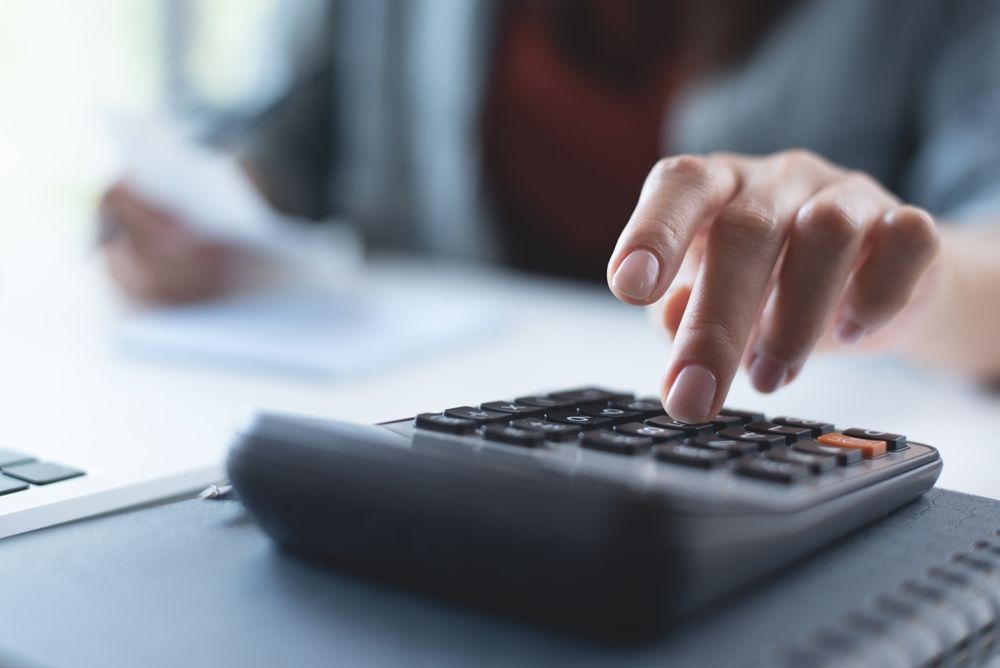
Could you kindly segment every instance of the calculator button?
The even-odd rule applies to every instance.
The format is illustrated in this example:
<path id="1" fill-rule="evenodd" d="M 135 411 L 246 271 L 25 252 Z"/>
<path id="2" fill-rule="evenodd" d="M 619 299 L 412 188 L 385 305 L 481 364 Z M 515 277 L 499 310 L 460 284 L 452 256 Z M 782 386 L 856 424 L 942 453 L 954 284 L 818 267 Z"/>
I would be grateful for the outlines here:
<path id="1" fill-rule="evenodd" d="M 757 443 L 753 442 L 722 438 L 712 434 L 702 434 L 687 440 L 687 443 L 697 446 L 712 449 L 719 450 L 727 453 L 729 457 L 738 457 L 747 455 L 756 454 L 760 451 Z"/>
<path id="2" fill-rule="evenodd" d="M 17 451 L 5 449 L 0 449 L 0 467 L 36 461 L 34 457 Z"/>
<path id="3" fill-rule="evenodd" d="M 471 432 L 477 428 L 478 423 L 473 420 L 445 415 L 437 413 L 425 413 L 416 416 L 415 421 L 416 427 L 424 429 L 457 434 L 466 434 Z"/>
<path id="4" fill-rule="evenodd" d="M 633 455 L 647 451 L 653 444 L 653 439 L 648 437 L 630 435 L 604 429 L 584 433 L 581 443 L 582 447 L 618 454 Z"/>
<path id="5" fill-rule="evenodd" d="M 515 403 L 524 404 L 532 406 L 539 407 L 546 409 L 561 409 L 575 407 L 579 402 L 571 400 L 561 399 L 545 396 L 524 396 L 516 398 Z"/>
<path id="6" fill-rule="evenodd" d="M 746 424 L 746 430 L 773 435 L 779 435 L 784 437 L 787 444 L 791 444 L 802 438 L 808 438 L 812 435 L 810 429 L 781 425 L 766 421 L 757 421 Z"/>
<path id="7" fill-rule="evenodd" d="M 809 429 L 813 438 L 833 431 L 835 427 L 831 424 L 820 421 L 793 417 L 782 416 L 773 418 L 771 421 L 778 424 L 794 427 Z"/>
<path id="8" fill-rule="evenodd" d="M 4 474 L 35 485 L 43 485 L 85 475 L 83 471 L 52 462 L 32 462 L 4 468 Z"/>
<path id="9" fill-rule="evenodd" d="M 531 448 L 539 447 L 545 444 L 545 434 L 540 431 L 521 429 L 509 426 L 497 424 L 489 424 L 483 430 L 483 438 L 487 440 L 494 441 Z"/>
<path id="10" fill-rule="evenodd" d="M 4 495 L 28 489 L 28 485 L 24 482 L 4 475 L 0 475 L 0 495 Z"/>
<path id="11" fill-rule="evenodd" d="M 816 439 L 818 442 L 839 447 L 856 449 L 861 451 L 863 457 L 867 459 L 878 457 L 885 454 L 886 450 L 886 446 L 885 442 L 848 436 L 841 433 L 833 432 L 834 433 L 824 434 Z"/>
<path id="12" fill-rule="evenodd" d="M 610 391 L 602 388 L 590 387 L 578 388 L 552 393 L 548 396 L 557 399 L 567 400 L 578 404 L 583 403 L 607 402 L 617 400 L 625 400 L 634 398 L 631 393 Z"/>
<path id="13" fill-rule="evenodd" d="M 667 415 L 651 418 L 645 420 L 646 424 L 672 429 L 681 430 L 688 436 L 694 436 L 703 433 L 709 433 L 714 431 L 712 423 L 689 424 L 674 419 Z"/>
<path id="14" fill-rule="evenodd" d="M 908 447 L 906 436 L 885 432 L 855 428 L 851 428 L 843 431 L 845 435 L 858 438 L 885 442 L 887 451 L 897 451 L 905 449 Z"/>
<path id="15" fill-rule="evenodd" d="M 658 460 L 702 468 L 714 468 L 724 465 L 729 459 L 729 455 L 723 451 L 700 447 L 688 444 L 682 443 L 656 446 L 655 455 Z"/>
<path id="16" fill-rule="evenodd" d="M 578 410 L 581 414 L 608 419 L 617 424 L 634 421 L 642 418 L 642 413 L 628 410 L 611 406 L 594 406 L 592 407 L 583 407 Z"/>
<path id="17" fill-rule="evenodd" d="M 738 416 L 720 414 L 711 419 L 711 423 L 716 431 L 728 428 L 743 426 L 743 419 Z"/>
<path id="18" fill-rule="evenodd" d="M 777 461 L 761 458 L 742 460 L 736 470 L 738 474 L 781 483 L 791 483 L 812 475 L 809 467 L 803 464 Z"/>
<path id="19" fill-rule="evenodd" d="M 673 441 L 679 442 L 683 440 L 685 436 L 683 431 L 648 425 L 637 422 L 631 422 L 616 427 L 616 431 L 630 435 L 648 437 L 657 443 Z"/>
<path id="20" fill-rule="evenodd" d="M 813 455 L 822 456 L 828 456 L 834 459 L 839 466 L 847 466 L 861 461 L 862 457 L 861 451 L 856 449 L 842 448 L 823 444 L 811 439 L 807 439 L 799 441 L 791 447 L 793 450 Z"/>
<path id="21" fill-rule="evenodd" d="M 479 424 L 484 424 L 503 421 L 505 422 L 510 419 L 510 415 L 506 413 L 494 411 L 468 406 L 462 406 L 453 408 L 445 409 L 444 414 L 449 417 L 472 420 Z"/>
<path id="22" fill-rule="evenodd" d="M 785 437 L 780 435 L 765 434 L 756 432 L 748 431 L 739 427 L 720 430 L 718 435 L 723 438 L 750 442 L 756 443 L 761 451 L 774 447 L 783 447 L 786 443 Z"/>
<path id="23" fill-rule="evenodd" d="M 538 418 L 523 418 L 511 421 L 510 425 L 514 428 L 542 432 L 548 440 L 564 441 L 576 438 L 581 431 L 580 427 L 569 424 L 562 424 L 545 420 Z"/>
<path id="24" fill-rule="evenodd" d="M 636 399 L 634 400 L 623 400 L 610 402 L 614 407 L 636 412 L 641 413 L 643 418 L 646 418 L 665 415 L 665 411 L 662 406 L 662 403 L 657 399 Z"/>
<path id="25" fill-rule="evenodd" d="M 513 415 L 517 415 L 522 417 L 538 415 L 542 415 L 545 409 L 541 407 L 516 402 L 496 401 L 481 403 L 481 408 L 492 411 L 496 411 Z"/>
<path id="26" fill-rule="evenodd" d="M 833 469 L 837 467 L 837 462 L 833 456 L 812 454 L 789 448 L 782 448 L 770 451 L 764 456 L 772 461 L 785 462 L 799 464 L 807 466 L 814 473 L 822 473 Z"/>
<path id="27" fill-rule="evenodd" d="M 576 426 L 582 429 L 587 430 L 612 425 L 611 419 L 582 414 L 575 411 L 564 411 L 548 411 L 545 416 L 547 420 L 554 422 Z"/>
<path id="28" fill-rule="evenodd" d="M 728 407 L 724 407 L 720 410 L 720 414 L 730 416 L 738 417 L 742 420 L 742 424 L 746 424 L 752 422 L 765 420 L 765 416 L 763 413 L 752 411 L 747 411 Z"/>

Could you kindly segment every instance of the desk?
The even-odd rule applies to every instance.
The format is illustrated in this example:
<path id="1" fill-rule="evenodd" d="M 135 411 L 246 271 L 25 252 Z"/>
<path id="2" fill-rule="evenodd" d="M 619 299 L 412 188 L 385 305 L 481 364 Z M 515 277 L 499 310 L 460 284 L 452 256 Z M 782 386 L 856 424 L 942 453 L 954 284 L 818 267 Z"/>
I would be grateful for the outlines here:
<path id="1" fill-rule="evenodd" d="M 369 422 L 411 415 L 424 410 L 566 386 L 596 383 L 654 393 L 669 346 L 647 323 L 644 313 L 614 301 L 604 290 L 504 274 L 392 261 L 375 264 L 368 280 L 383 286 L 407 284 L 447 299 L 476 297 L 495 305 L 508 323 L 491 337 L 369 377 L 321 382 L 151 363 L 123 357 L 108 341 L 120 308 L 93 258 L 79 244 L 60 249 L 30 245 L 0 267 L 0 287 L 5 319 L 0 356 L 6 390 L 7 433 L 23 438 L 66 439 L 126 438 L 138 449 L 155 439 L 196 439 L 203 450 L 203 464 L 217 467 L 234 430 L 256 409 L 264 408 Z M 206 505 L 179 515 L 181 504 L 134 512 L 125 517 L 149 518 L 119 534 L 115 517 L 90 520 L 14 538 L 0 555 L 7 592 L 0 665 L 13 656 L 72 664 L 108 666 L 111 656 L 135 658 L 148 650 L 146 665 L 204 664 L 194 645 L 215 637 L 240 642 L 227 622 L 233 600 L 218 597 L 237 590 L 246 602 L 265 591 L 275 605 L 253 607 L 254 625 L 235 630 L 258 641 L 283 628 L 281 600 L 292 601 L 309 622 L 267 643 L 252 643 L 262 661 L 281 662 L 282 643 L 308 637 L 327 650 L 338 637 L 350 637 L 336 665 L 412 664 L 503 665 L 522 660 L 528 665 L 598 665 L 623 658 L 497 621 L 491 622 L 341 577 L 335 590 L 314 593 L 305 565 L 277 554 L 234 505 Z M 990 440 L 1000 401 L 959 379 L 910 368 L 888 359 L 829 355 L 812 360 L 795 384 L 771 397 L 758 397 L 741 376 L 733 386 L 731 404 L 907 433 L 940 447 L 946 462 L 941 486 L 1000 498 L 997 444 Z M 628 657 L 636 665 L 662 665 L 663 655 L 642 651 Z M 158 465 L 177 470 L 186 463 L 171 461 L 168 447 L 161 447 Z M 197 579 L 171 565 L 195 561 L 201 564 Z M 217 666 L 228 652 L 217 642 L 209 655 Z M 337 634 L 326 637 L 329 614 L 338 614 Z M 389 632 L 379 619 L 392 610 Z M 191 531 L 202 532 L 205 541 L 191 541 Z M 168 627 L 182 615 L 176 636 Z M 73 558 L 86 545 L 88 559 Z M 199 611 L 189 619 L 186 605 Z"/>
<path id="2" fill-rule="evenodd" d="M 648 322 L 644 311 L 616 302 L 605 289 L 492 272 L 399 261 L 378 262 L 367 272 L 365 283 L 380 290 L 403 286 L 448 299 L 479 299 L 501 313 L 506 324 L 491 336 L 371 376 L 323 382 L 145 361 L 124 357 L 112 341 L 114 325 L 123 308 L 82 234 L 32 237 L 26 229 L 15 242 L 0 238 L 0 256 L 0 367 L 3 371 L 4 403 L 0 440 L 43 452 L 47 443 L 75 443 L 83 458 L 88 447 L 104 442 L 130 443 L 148 459 L 147 465 L 169 475 L 198 467 L 205 482 L 222 474 L 219 465 L 233 433 L 256 409 L 267 409 L 367 422 L 395 419 L 429 410 L 583 384 L 600 384 L 655 395 L 670 345 Z M 995 435 L 1000 395 L 989 395 L 965 380 L 913 368 L 886 358 L 834 354 L 814 357 L 794 384 L 768 397 L 755 394 L 742 374 L 736 379 L 728 404 L 907 434 L 940 448 L 945 461 L 941 487 L 1000 499 L 1000 446 Z M 170 455 L 175 443 L 196 443 L 199 462 L 183 462 Z"/>

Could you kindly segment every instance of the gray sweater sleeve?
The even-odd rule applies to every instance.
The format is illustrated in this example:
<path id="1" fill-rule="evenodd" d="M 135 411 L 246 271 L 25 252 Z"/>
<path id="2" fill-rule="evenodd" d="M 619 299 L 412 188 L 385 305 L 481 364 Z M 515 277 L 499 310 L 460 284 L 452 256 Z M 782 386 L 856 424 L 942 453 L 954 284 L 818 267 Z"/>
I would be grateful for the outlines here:
<path id="1" fill-rule="evenodd" d="M 907 200 L 924 207 L 942 219 L 963 220 L 992 218 L 1000 222 L 1000 3 L 990 0 L 956 0 L 947 4 L 946 24 L 939 34 L 939 43 L 927 45 L 928 52 L 935 54 L 926 64 L 915 95 L 917 108 L 915 152 L 907 168 L 901 194 Z"/>
<path id="2" fill-rule="evenodd" d="M 275 82 L 275 95 L 251 116 L 229 146 L 250 168 L 274 206 L 286 212 L 313 218 L 321 218 L 328 214 L 326 193 L 332 152 L 333 77 L 332 46 L 332 13 L 329 3 L 321 2 L 283 3 L 283 11 L 275 17 L 273 29 L 276 36 L 268 54 L 270 73 Z"/>

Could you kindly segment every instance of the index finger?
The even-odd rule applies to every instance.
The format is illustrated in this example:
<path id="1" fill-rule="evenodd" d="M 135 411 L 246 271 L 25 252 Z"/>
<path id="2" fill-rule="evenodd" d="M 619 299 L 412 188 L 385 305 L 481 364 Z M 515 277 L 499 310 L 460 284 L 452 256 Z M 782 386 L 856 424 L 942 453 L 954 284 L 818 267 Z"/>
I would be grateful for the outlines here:
<path id="1" fill-rule="evenodd" d="M 635 210 L 620 236 L 608 267 L 608 283 L 613 293 L 621 300 L 632 304 L 643 305 L 653 303 L 662 296 L 673 280 L 697 229 L 717 216 L 739 187 L 736 172 L 724 160 L 685 155 L 658 160 L 646 179 Z"/>

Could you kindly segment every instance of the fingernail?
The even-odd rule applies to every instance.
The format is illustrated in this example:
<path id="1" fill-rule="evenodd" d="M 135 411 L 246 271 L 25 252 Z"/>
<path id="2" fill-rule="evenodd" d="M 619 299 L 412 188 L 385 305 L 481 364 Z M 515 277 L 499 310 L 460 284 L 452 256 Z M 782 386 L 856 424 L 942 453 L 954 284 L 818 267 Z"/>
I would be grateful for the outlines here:
<path id="1" fill-rule="evenodd" d="M 656 256 L 647 250 L 635 250 L 630 253 L 620 265 L 612 277 L 612 287 L 618 292 L 630 298 L 637 300 L 644 300 L 649 298 L 655 288 L 658 278 L 660 269 L 659 262 Z"/>
<path id="2" fill-rule="evenodd" d="M 850 346 L 857 344 L 866 334 L 865 328 L 856 322 L 846 317 L 840 320 L 835 326 L 832 332 L 832 337 L 835 342 L 841 345 Z"/>
<path id="3" fill-rule="evenodd" d="M 705 367 L 695 364 L 689 364 L 683 368 L 676 377 L 668 395 L 665 405 L 665 409 L 670 416 L 683 422 L 692 423 L 702 422 L 710 418 L 710 413 L 717 389 L 717 381 L 715 375 Z"/>
<path id="4" fill-rule="evenodd" d="M 751 365 L 749 372 L 751 382 L 758 391 L 768 393 L 775 391 L 784 381 L 788 370 L 786 365 L 766 355 L 758 354 Z"/>

